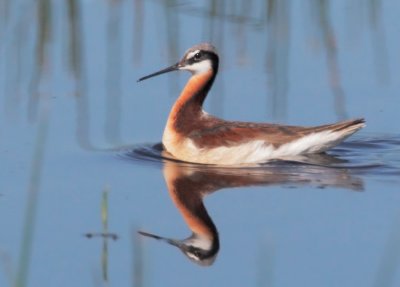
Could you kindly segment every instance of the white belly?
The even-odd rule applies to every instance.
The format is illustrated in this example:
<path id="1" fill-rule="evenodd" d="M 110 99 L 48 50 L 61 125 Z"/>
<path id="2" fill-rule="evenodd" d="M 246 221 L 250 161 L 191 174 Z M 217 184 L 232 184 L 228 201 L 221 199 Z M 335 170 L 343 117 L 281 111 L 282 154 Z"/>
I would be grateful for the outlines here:
<path id="1" fill-rule="evenodd" d="M 287 159 L 298 155 L 310 153 L 317 153 L 325 151 L 338 143 L 344 139 L 343 134 L 337 132 L 323 131 L 324 132 L 314 133 L 275 148 L 272 144 L 269 144 L 262 140 L 255 140 L 233 146 L 224 146 L 213 148 L 199 148 L 191 139 L 182 139 L 178 142 L 175 137 L 164 134 L 163 143 L 168 152 L 178 159 L 185 161 L 207 164 L 230 165 L 241 165 L 262 163 L 274 159 Z"/>

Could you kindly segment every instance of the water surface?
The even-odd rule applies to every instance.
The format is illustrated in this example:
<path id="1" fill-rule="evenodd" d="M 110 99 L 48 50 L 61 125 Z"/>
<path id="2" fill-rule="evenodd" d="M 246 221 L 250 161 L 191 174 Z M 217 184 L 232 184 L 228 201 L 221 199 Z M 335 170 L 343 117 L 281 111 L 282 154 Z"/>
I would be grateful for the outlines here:
<path id="1" fill-rule="evenodd" d="M 400 159 L 399 96 L 400 38 L 398 24 L 399 1 L 159 1 L 49 1 L 1 0 L 0 5 L 0 258 L 0 286 L 294 286 L 399 286 L 400 225 L 399 192 Z M 188 47 L 203 41 L 210 41 L 219 49 L 221 65 L 220 72 L 205 105 L 208 112 L 227 119 L 300 125 L 318 125 L 349 118 L 366 117 L 367 127 L 324 156 L 307 157 L 286 162 L 274 161 L 260 167 L 233 169 L 187 164 L 163 158 L 159 144 L 170 108 L 189 75 L 176 72 L 137 84 L 137 78 L 176 62 Z M 139 230 L 174 239 L 188 238 L 194 228 L 186 223 L 181 204 L 189 201 L 203 204 L 218 232 L 219 248 L 213 262 L 206 267 L 195 264 L 173 246 L 137 235 Z M 177 189 L 178 198 L 171 197 L 171 175 L 190 184 L 191 188 Z"/>

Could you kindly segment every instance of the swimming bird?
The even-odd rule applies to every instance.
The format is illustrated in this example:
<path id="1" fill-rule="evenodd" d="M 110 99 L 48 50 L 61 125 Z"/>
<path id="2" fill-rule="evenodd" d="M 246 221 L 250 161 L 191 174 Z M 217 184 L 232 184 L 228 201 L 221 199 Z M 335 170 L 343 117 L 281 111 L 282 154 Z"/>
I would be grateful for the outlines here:
<path id="1" fill-rule="evenodd" d="M 335 146 L 354 133 L 365 126 L 365 120 L 361 118 L 330 124 L 311 127 L 293 126 L 265 123 L 227 121 L 206 113 L 203 109 L 203 104 L 218 72 L 219 58 L 216 48 L 209 43 L 202 43 L 189 48 L 180 61 L 169 67 L 139 79 L 140 81 L 169 72 L 179 70 L 189 71 L 192 75 L 173 106 L 168 118 L 162 139 L 163 146 L 171 155 L 180 160 L 195 163 L 225 165 L 249 165 L 263 163 L 273 159 L 288 159 L 299 155 L 313 153 L 322 153 Z"/>

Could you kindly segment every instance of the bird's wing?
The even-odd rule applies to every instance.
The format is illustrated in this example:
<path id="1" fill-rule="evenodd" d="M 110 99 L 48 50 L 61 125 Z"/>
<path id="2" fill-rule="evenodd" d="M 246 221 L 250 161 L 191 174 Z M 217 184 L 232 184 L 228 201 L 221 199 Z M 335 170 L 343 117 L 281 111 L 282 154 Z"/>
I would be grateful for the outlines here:
<path id="1" fill-rule="evenodd" d="M 346 137 L 364 126 L 364 119 L 357 119 L 355 120 L 350 120 L 337 123 L 312 127 L 290 126 L 262 123 L 235 122 L 223 121 L 216 121 L 211 125 L 206 128 L 192 131 L 188 136 L 193 140 L 197 146 L 201 147 L 210 148 L 224 146 L 233 146 L 256 140 L 263 140 L 267 144 L 271 144 L 277 147 L 310 134 L 326 131 L 338 132 L 343 134 Z"/>

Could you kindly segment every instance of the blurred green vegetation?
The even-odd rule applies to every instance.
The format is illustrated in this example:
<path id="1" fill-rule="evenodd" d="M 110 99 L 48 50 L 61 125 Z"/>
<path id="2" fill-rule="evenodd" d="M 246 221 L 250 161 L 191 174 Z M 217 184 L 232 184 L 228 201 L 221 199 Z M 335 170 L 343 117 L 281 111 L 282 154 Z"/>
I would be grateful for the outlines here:
<path id="1" fill-rule="evenodd" d="M 346 118 L 346 94 L 342 84 L 335 27 L 331 18 L 332 12 L 332 0 L 311 0 L 302 2 L 300 10 L 293 12 L 293 1 L 285 0 L 231 0 L 188 1 L 178 0 L 154 0 L 149 3 L 142 0 L 108 0 L 101 5 L 107 5 L 106 33 L 102 36 L 107 46 L 106 61 L 106 73 L 107 111 L 104 128 L 104 136 L 111 143 L 120 142 L 121 111 L 122 105 L 121 96 L 123 92 L 121 87 L 122 67 L 128 59 L 124 53 L 123 46 L 122 29 L 132 30 L 131 54 L 132 66 L 141 64 L 146 31 L 146 15 L 157 18 L 160 22 L 158 33 L 165 34 L 168 59 L 178 59 L 184 49 L 181 45 L 183 30 L 187 28 L 182 20 L 182 16 L 200 17 L 204 23 L 201 31 L 194 31 L 202 39 L 208 39 L 218 47 L 223 57 L 227 39 L 224 35 L 234 29 L 234 42 L 237 64 L 245 64 L 248 57 L 261 57 L 248 55 L 249 42 L 245 35 L 252 31 L 262 31 L 266 40 L 258 43 L 264 45 L 265 54 L 264 59 L 257 59 L 256 64 L 264 64 L 267 75 L 268 90 L 265 94 L 268 107 L 267 111 L 274 119 L 283 120 L 287 117 L 287 95 L 290 84 L 288 77 L 290 62 L 289 54 L 293 32 L 292 13 L 301 13 L 309 25 L 308 30 L 315 45 L 323 49 L 326 59 L 327 81 L 331 87 L 333 99 L 332 103 L 338 119 Z M 95 47 L 86 41 L 88 30 L 84 25 L 93 24 L 88 22 L 83 6 L 84 1 L 70 0 L 63 2 L 40 0 L 36 2 L 0 0 L 0 39 L 5 61 L 3 65 L 2 81 L 5 85 L 3 92 L 6 99 L 4 109 L 8 112 L 16 110 L 16 106 L 21 105 L 19 94 L 25 95 L 29 98 L 28 117 L 32 120 L 36 119 L 40 97 L 39 89 L 50 81 L 57 60 L 55 54 L 64 56 L 63 62 L 74 82 L 78 118 L 77 137 L 81 147 L 88 149 L 95 149 L 90 139 L 90 103 L 87 98 L 89 70 L 86 66 L 88 56 Z M 372 46 L 375 51 L 377 76 L 382 82 L 390 79 L 386 49 L 386 40 L 382 22 L 382 4 L 380 0 L 358 1 L 347 1 L 347 6 L 354 8 L 347 10 L 349 33 L 356 35 L 363 29 L 372 35 Z M 49 47 L 53 45 L 55 26 L 60 24 L 53 21 L 60 21 L 66 32 L 63 36 L 64 49 L 65 53 L 52 53 Z M 212 110 L 218 112 L 223 109 L 224 96 L 222 87 L 216 87 L 221 90 L 210 101 Z M 169 94 L 174 95 L 178 89 L 176 77 L 171 77 Z M 131 19 L 124 21 L 127 14 L 122 12 L 125 6 L 132 10 Z M 150 10 L 150 5 L 158 4 L 161 16 Z M 34 45 L 27 45 L 26 37 L 33 35 Z M 19 6 L 33 9 L 16 12 Z M 53 15 L 66 14 L 58 19 Z"/>

